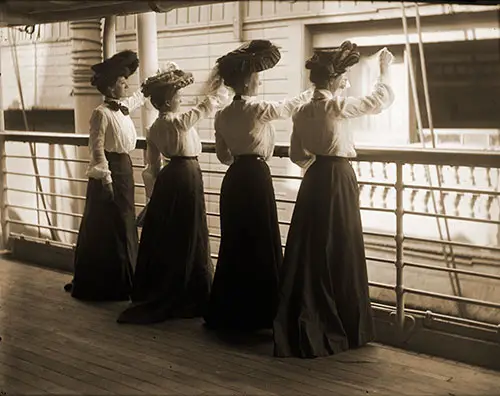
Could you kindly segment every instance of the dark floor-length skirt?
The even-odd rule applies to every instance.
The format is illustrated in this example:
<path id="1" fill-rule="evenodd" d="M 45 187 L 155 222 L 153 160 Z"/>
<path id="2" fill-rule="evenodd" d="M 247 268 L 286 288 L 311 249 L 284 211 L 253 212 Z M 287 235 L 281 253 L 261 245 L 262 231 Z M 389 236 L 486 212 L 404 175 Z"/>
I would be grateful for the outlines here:
<path id="1" fill-rule="evenodd" d="M 237 158 L 229 168 L 224 178 L 221 189 L 220 206 L 221 239 L 219 253 L 210 302 L 205 318 L 207 326 L 214 329 L 248 331 L 271 328 L 277 305 L 277 288 L 278 272 L 282 262 L 282 250 L 275 198 L 270 171 L 266 162 L 255 156 L 243 156 Z"/>
<path id="2" fill-rule="evenodd" d="M 168 165 L 162 169 L 156 180 L 152 196 L 145 214 L 133 287 L 132 297 L 133 305 L 119 315 L 118 322 L 140 324 L 154 323 L 173 318 L 184 318 L 201 316 L 208 302 L 213 275 L 213 265 L 210 258 L 209 237 L 206 214 L 202 174 L 196 157 L 173 157 Z"/>
<path id="3" fill-rule="evenodd" d="M 133 270 L 136 261 L 138 245 L 138 236 L 135 221 L 134 190 L 134 183 L 132 163 L 129 154 L 105 152 L 113 183 L 114 197 L 112 201 L 106 198 L 101 180 L 91 178 L 88 183 L 87 190 L 85 208 L 79 231 L 75 253 L 74 268 L 74 275 L 72 284 L 66 286 L 67 291 L 71 290 L 71 295 L 77 299 L 99 301 L 128 300 L 131 291 Z"/>
<path id="4" fill-rule="evenodd" d="M 291 356 L 309 358 L 331 355 L 352 348 L 359 347 L 374 339 L 372 312 L 370 302 L 362 227 L 359 205 L 359 191 L 354 171 L 346 159 L 337 157 L 318 157 L 305 174 L 298 195 L 289 231 L 281 274 L 278 312 L 274 322 L 274 355 L 280 357 Z"/>

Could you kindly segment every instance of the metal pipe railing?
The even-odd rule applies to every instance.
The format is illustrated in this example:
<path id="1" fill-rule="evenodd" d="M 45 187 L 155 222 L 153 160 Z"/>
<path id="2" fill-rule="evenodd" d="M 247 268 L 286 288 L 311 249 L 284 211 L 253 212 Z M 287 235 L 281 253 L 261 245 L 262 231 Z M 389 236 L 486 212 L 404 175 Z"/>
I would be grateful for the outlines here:
<path id="1" fill-rule="evenodd" d="M 394 213 L 396 220 L 396 231 L 393 233 L 364 230 L 364 235 L 383 239 L 382 244 L 393 253 L 392 259 L 367 254 L 367 261 L 395 266 L 395 284 L 370 281 L 371 287 L 394 291 L 396 296 L 394 310 L 398 327 L 403 330 L 406 316 L 414 314 L 412 310 L 406 308 L 405 296 L 414 295 L 493 309 L 500 309 L 500 304 L 485 300 L 428 291 L 404 286 L 404 267 L 410 267 L 426 271 L 433 271 L 450 274 L 456 276 L 460 275 L 493 281 L 500 281 L 500 275 L 477 271 L 409 261 L 405 258 L 406 242 L 430 243 L 437 246 L 445 244 L 465 249 L 486 250 L 496 253 L 500 252 L 500 248 L 492 246 L 480 246 L 459 242 L 419 237 L 404 236 L 403 221 L 404 215 L 416 215 L 424 217 L 440 217 L 445 215 L 414 211 L 404 210 L 404 193 L 407 188 L 426 190 L 430 188 L 443 192 L 450 192 L 498 195 L 497 191 L 483 189 L 466 189 L 443 187 L 441 191 L 437 187 L 404 183 L 404 172 L 406 164 L 434 164 L 456 166 L 481 166 L 499 169 L 500 153 L 490 153 L 463 151 L 458 154 L 449 150 L 374 148 L 359 148 L 357 161 L 389 163 L 395 164 L 395 182 L 362 181 L 358 184 L 396 190 L 395 208 L 372 207 L 360 205 L 361 210 L 384 213 Z M 10 132 L 0 133 L 0 139 L 7 143 L 13 142 L 40 143 L 52 145 L 69 145 L 84 146 L 88 144 L 88 136 L 68 134 L 35 133 L 31 134 Z M 10 159 L 23 160 L 31 160 L 31 156 L 21 155 L 11 155 L 7 152 L 1 159 L 4 163 L 3 176 L 25 176 L 64 180 L 70 183 L 85 182 L 85 179 L 55 175 L 27 174 L 20 171 L 5 168 L 5 161 Z M 1 210 L 15 209 L 81 218 L 81 214 L 58 210 L 56 208 L 46 209 L 31 207 L 21 204 L 11 203 L 4 200 L 1 204 Z M 4 227 L 11 225 L 40 228 L 47 230 L 53 230 L 76 236 L 78 230 L 36 223 L 6 217 Z M 84 196 L 71 194 L 48 192 L 37 192 L 45 196 L 73 200 L 85 200 Z M 450 219 L 488 224 L 499 224 L 499 221 L 446 215 Z M 3 193 L 14 192 L 28 194 L 38 193 L 28 189 L 8 187 L 4 182 Z M 84 163 L 85 160 L 46 157 L 40 156 L 37 160 L 77 162 Z M 278 145 L 275 150 L 275 155 L 285 158 L 288 154 L 288 146 Z M 221 170 L 203 169 L 205 176 L 222 176 L 226 173 Z M 298 181 L 301 177 L 272 174 L 274 179 Z M 207 189 L 205 193 L 208 199 L 216 199 L 220 194 L 218 190 Z M 203 142 L 203 152 L 215 152 L 214 142 Z M 56 245 L 72 247 L 71 243 L 63 243 L 35 237 L 35 239 Z M 277 198 L 276 202 L 294 205 L 295 199 Z M 144 139 L 138 139 L 137 149 L 145 149 Z M 219 233 L 211 231 L 210 236 L 214 241 L 220 238 Z M 289 226 L 290 221 L 279 219 L 280 226 Z M 217 212 L 208 210 L 207 215 L 211 217 L 219 217 Z M 465 324 L 469 318 L 453 318 Z M 33 238 L 10 232 L 8 235 L 29 238 Z M 137 201 L 136 208 L 143 208 L 144 204 Z M 141 168 L 143 164 L 134 164 L 134 168 Z M 136 183 L 136 187 L 142 188 L 144 184 Z M 217 254 L 212 254 L 212 258 L 217 258 Z"/>

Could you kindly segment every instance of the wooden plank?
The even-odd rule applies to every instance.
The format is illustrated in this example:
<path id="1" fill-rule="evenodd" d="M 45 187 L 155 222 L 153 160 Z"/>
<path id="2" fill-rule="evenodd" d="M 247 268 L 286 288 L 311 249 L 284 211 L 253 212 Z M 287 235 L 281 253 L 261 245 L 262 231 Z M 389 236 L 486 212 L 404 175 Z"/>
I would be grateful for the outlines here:
<path id="1" fill-rule="evenodd" d="M 119 386 L 134 389 L 145 385 L 152 393 L 165 377 L 170 383 L 180 381 L 181 395 L 193 384 L 210 387 L 209 393 L 227 394 L 233 390 L 253 394 L 318 394 L 328 392 L 347 394 L 365 394 L 369 392 L 408 394 L 424 393 L 443 394 L 490 394 L 498 389 L 498 373 L 425 357 L 421 357 L 402 351 L 374 346 L 360 349 L 326 359 L 305 360 L 299 359 L 276 359 L 271 356 L 271 346 L 266 339 L 242 340 L 236 345 L 227 343 L 215 338 L 200 327 L 200 320 L 173 321 L 153 326 L 119 326 L 113 320 L 125 304 L 85 304 L 72 299 L 61 290 L 67 275 L 2 260 L 0 264 L 0 285 L 2 289 L 0 318 L 11 318 L 5 328 L 4 345 L 15 344 L 3 352 L 34 363 L 48 370 L 54 371 L 56 362 L 67 372 L 67 367 L 80 367 L 82 371 L 90 371 L 116 391 L 114 383 L 118 382 Z"/>
<path id="2" fill-rule="evenodd" d="M 169 348 L 169 350 L 170 350 L 170 349 Z"/>

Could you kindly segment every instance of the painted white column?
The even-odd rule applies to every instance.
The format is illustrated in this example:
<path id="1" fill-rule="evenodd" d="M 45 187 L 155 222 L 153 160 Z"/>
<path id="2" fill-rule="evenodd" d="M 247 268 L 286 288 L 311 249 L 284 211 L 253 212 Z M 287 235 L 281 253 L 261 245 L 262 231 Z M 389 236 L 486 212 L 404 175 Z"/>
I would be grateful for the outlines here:
<path id="1" fill-rule="evenodd" d="M 137 14 L 137 31 L 138 53 L 140 62 L 139 67 L 139 81 L 141 83 L 148 77 L 156 73 L 158 69 L 158 56 L 157 35 L 156 12 L 147 12 L 149 13 Z M 142 136 L 144 136 L 145 129 L 151 126 L 157 116 L 157 110 L 148 103 L 147 105 L 142 107 L 141 112 Z"/>
<path id="2" fill-rule="evenodd" d="M 96 20 L 74 21 L 70 22 L 72 42 L 73 82 L 73 87 L 75 119 L 75 132 L 80 133 L 87 134 L 90 117 L 94 108 L 101 104 L 103 99 L 101 94 L 91 85 L 90 81 L 93 74 L 91 68 L 91 66 L 102 61 L 101 26 L 101 21 L 97 19 Z"/>
<path id="3" fill-rule="evenodd" d="M 94 109 L 102 103 L 103 97 L 96 88 L 91 85 L 90 81 L 93 74 L 91 66 L 102 61 L 101 22 L 100 18 L 91 20 L 77 21 L 70 22 L 72 45 L 73 79 L 75 130 L 76 134 L 89 134 L 89 121 Z M 84 200 L 76 200 L 71 203 L 72 208 L 68 208 L 68 199 L 59 200 L 59 207 L 63 210 L 72 212 L 76 207 L 77 213 L 83 213 Z M 86 179 L 86 163 L 80 164 L 71 164 L 65 169 L 69 169 L 70 176 Z M 69 155 L 88 162 L 89 156 L 88 147 L 83 147 L 72 150 L 68 146 L 67 151 Z M 86 196 L 86 184 L 74 182 L 69 190 L 61 193 L 68 193 L 73 195 Z M 62 218 L 58 220 L 59 225 L 75 229 L 79 227 L 80 219 L 75 218 L 71 225 L 67 224 L 60 224 L 68 222 L 67 218 Z M 76 236 L 65 242 L 76 242 Z"/>
<path id="4" fill-rule="evenodd" d="M 136 15 L 137 37 L 139 62 L 139 82 L 142 83 L 148 77 L 155 74 L 158 69 L 157 23 L 155 11 Z M 150 127 L 157 117 L 158 113 L 149 101 L 141 109 L 141 131 L 138 131 L 140 135 L 145 136 L 146 128 Z M 144 203 L 146 199 L 144 189 L 136 189 L 136 193 L 135 198 L 137 203 Z M 139 162 L 141 158 L 140 154 L 132 159 Z M 145 161 L 146 150 L 141 154 Z"/>
<path id="5" fill-rule="evenodd" d="M 104 59 L 108 59 L 113 56 L 116 52 L 116 16 L 105 17 L 103 36 L 103 55 Z"/>

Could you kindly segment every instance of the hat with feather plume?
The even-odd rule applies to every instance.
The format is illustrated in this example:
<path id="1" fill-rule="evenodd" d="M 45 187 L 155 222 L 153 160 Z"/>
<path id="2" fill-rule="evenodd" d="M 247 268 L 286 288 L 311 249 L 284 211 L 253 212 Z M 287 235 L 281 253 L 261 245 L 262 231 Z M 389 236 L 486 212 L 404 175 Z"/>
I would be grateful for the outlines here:
<path id="1" fill-rule="evenodd" d="M 169 61 L 165 63 L 162 68 L 159 69 L 157 74 L 145 80 L 141 87 L 141 89 L 145 97 L 150 97 L 154 92 L 158 92 L 158 90 L 169 89 L 175 91 L 194 83 L 194 78 L 192 73 L 181 70 L 177 64 Z"/>
<path id="2" fill-rule="evenodd" d="M 94 73 L 91 79 L 91 83 L 93 86 L 106 85 L 113 85 L 119 77 L 123 77 L 127 78 L 131 75 L 135 73 L 139 65 L 139 60 L 136 52 L 129 50 L 125 50 L 116 54 L 100 63 L 92 65 L 91 69 Z"/>
<path id="3" fill-rule="evenodd" d="M 329 73 L 331 77 L 336 77 L 346 72 L 348 68 L 358 63 L 360 59 L 360 53 L 357 49 L 357 45 L 352 43 L 349 41 L 344 41 L 340 47 L 330 48 L 326 48 L 315 50 L 313 56 L 307 60 L 305 65 L 306 69 L 311 70 L 318 68 L 325 70 Z"/>
<path id="4" fill-rule="evenodd" d="M 229 76 L 235 74 L 246 74 L 263 71 L 272 68 L 278 63 L 281 58 L 280 50 L 276 46 L 268 40 L 253 40 L 245 44 L 221 57 L 217 61 L 220 75 L 225 79 Z"/>

